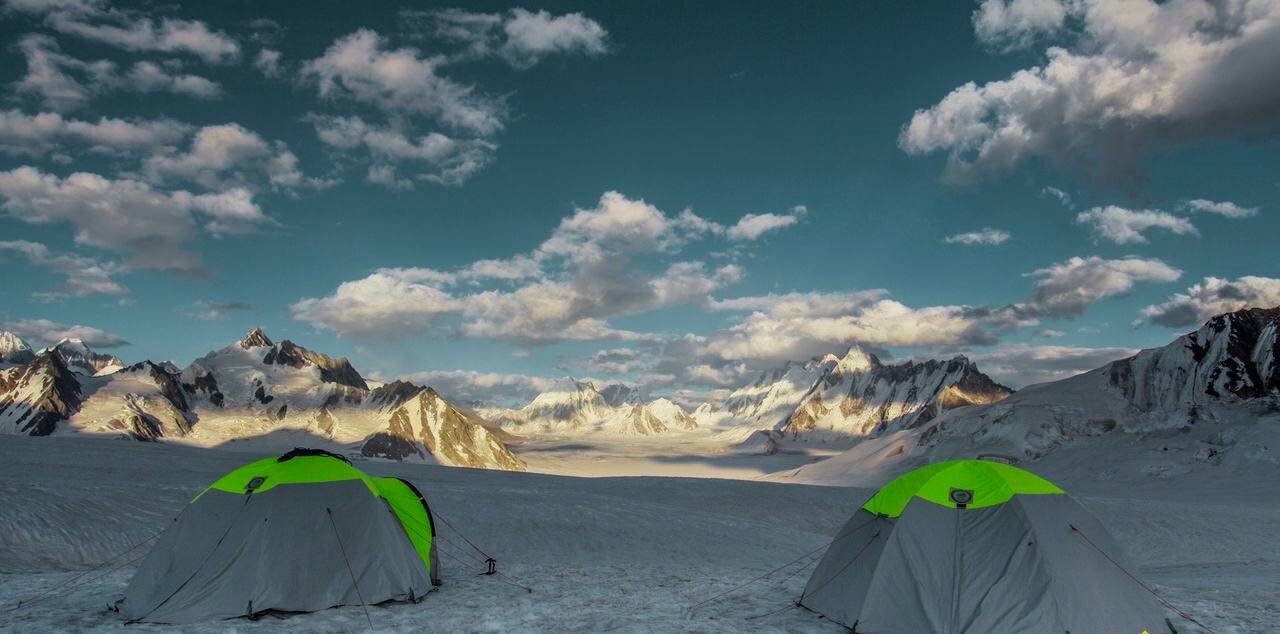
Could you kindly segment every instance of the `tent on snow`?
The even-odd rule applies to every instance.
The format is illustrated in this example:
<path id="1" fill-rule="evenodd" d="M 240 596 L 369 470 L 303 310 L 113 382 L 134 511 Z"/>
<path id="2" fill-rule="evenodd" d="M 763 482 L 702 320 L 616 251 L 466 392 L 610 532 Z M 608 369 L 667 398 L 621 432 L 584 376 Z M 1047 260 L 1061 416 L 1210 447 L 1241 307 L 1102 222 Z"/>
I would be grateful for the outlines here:
<path id="1" fill-rule="evenodd" d="M 412 483 L 396 478 L 371 477 L 352 466 L 345 457 L 320 450 L 297 448 L 281 456 L 257 461 L 228 473 L 195 497 L 160 537 L 138 569 L 117 607 L 131 621 L 181 624 L 277 612 L 309 612 L 342 605 L 393 600 L 416 601 L 440 583 L 433 519 L 424 499 Z"/>
<path id="2" fill-rule="evenodd" d="M 798 604 L 861 633 L 888 634 L 931 632 L 946 634 L 1002 632 L 1060 634 L 1164 632 L 1166 623 L 1160 603 L 1122 569 L 1118 545 L 1092 515 L 1054 484 L 1020 468 L 982 460 L 958 460 L 931 464 L 901 476 L 879 490 L 841 529 L 808 582 Z"/>

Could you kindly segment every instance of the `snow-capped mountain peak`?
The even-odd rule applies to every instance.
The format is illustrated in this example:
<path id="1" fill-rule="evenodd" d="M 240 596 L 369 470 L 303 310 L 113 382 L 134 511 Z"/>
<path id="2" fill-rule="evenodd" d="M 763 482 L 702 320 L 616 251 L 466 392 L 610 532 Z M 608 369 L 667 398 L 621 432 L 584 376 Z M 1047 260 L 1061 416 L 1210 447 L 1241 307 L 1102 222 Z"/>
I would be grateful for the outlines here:
<path id="1" fill-rule="evenodd" d="M 591 421 L 597 420 L 606 414 L 610 408 L 604 397 L 596 389 L 593 383 L 569 378 L 565 378 L 556 381 L 551 388 L 539 394 L 527 405 L 519 411 L 527 420 L 570 428 L 577 428 Z"/>
<path id="2" fill-rule="evenodd" d="M 81 338 L 63 338 L 58 343 L 43 350 L 56 353 L 72 371 L 91 376 L 108 374 L 123 369 L 124 363 L 120 358 L 113 355 L 98 353 L 92 350 Z"/>
<path id="3" fill-rule="evenodd" d="M 852 349 L 843 359 L 818 380 L 786 419 L 775 428 L 795 436 L 816 431 L 847 437 L 857 437 L 917 426 L 931 419 L 941 412 L 952 408 L 1001 400 L 1010 394 L 1011 390 L 994 382 L 965 357 L 959 356 L 946 360 L 909 361 L 896 365 L 883 365 L 874 356 Z"/>
<path id="4" fill-rule="evenodd" d="M 74 372 L 66 366 L 61 356 L 46 349 L 27 364 L 0 371 L 0 433 L 11 433 L 35 435 L 47 435 L 55 429 L 58 421 L 69 416 L 79 409 L 82 400 L 81 387 Z"/>
<path id="5" fill-rule="evenodd" d="M 851 373 L 856 372 L 864 372 L 880 365 L 879 359 L 873 354 L 867 352 L 859 346 L 855 345 L 850 347 L 844 356 L 837 359 L 833 355 L 829 355 L 834 361 L 833 372 Z"/>
<path id="6" fill-rule="evenodd" d="M 256 347 L 269 347 L 274 345 L 272 341 L 260 327 L 249 331 L 243 339 L 238 343 L 242 348 L 247 350 Z"/>
<path id="7" fill-rule="evenodd" d="M 653 416 L 664 422 L 667 427 L 671 429 L 691 430 L 697 428 L 697 423 L 694 417 L 678 404 L 666 398 L 656 398 L 645 406 Z"/>
<path id="8" fill-rule="evenodd" d="M 28 363 L 35 359 L 35 355 L 31 348 L 17 335 L 6 331 L 0 331 L 0 367 L 8 365 L 20 365 Z"/>

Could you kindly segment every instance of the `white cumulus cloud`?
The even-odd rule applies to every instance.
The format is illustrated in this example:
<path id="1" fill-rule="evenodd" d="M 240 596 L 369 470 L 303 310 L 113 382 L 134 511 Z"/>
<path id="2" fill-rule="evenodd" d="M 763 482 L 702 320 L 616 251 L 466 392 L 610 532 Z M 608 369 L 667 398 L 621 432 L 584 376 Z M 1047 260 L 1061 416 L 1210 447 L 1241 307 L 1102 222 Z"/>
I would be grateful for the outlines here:
<path id="1" fill-rule="evenodd" d="M 1115 183 L 1135 183 L 1141 179 L 1140 158 L 1148 150 L 1197 139 L 1233 136 L 1274 125 L 1280 117 L 1280 83 L 1269 80 L 1280 74 L 1280 4 L 1272 0 L 1184 0 L 1175 2 L 1084 0 L 1067 2 L 987 0 L 974 18 L 980 37 L 989 41 L 1023 43 L 1032 33 L 1057 30 L 1059 7 L 1066 12 L 1065 26 L 1045 50 L 1043 62 L 994 81 L 962 84 L 934 105 L 917 111 L 901 131 L 899 144 L 908 154 L 946 153 L 948 177 L 958 181 L 1008 171 L 1036 158 L 1076 169 Z"/>
<path id="2" fill-rule="evenodd" d="M 187 271 L 202 271 L 201 258 L 186 247 L 197 233 L 197 221 L 200 216 L 211 218 L 208 228 L 216 233 L 230 223 L 242 230 L 245 223 L 266 222 L 248 192 L 239 190 L 197 195 L 182 190 L 170 192 L 155 189 L 147 183 L 125 178 L 111 179 L 92 173 L 78 172 L 64 178 L 27 166 L 0 172 L 0 196 L 5 200 L 0 206 L 10 217 L 32 224 L 67 223 L 73 226 L 77 243 L 129 254 L 128 264 L 135 267 Z"/>
<path id="3" fill-rule="evenodd" d="M 1061 0 L 983 0 L 972 17 L 975 32 L 979 39 L 989 45 L 1009 49 L 1028 46 L 1038 35 L 1053 33 L 1063 28 L 1067 15 L 1067 9 Z"/>
<path id="4" fill-rule="evenodd" d="M 613 319 L 685 304 L 706 303 L 711 293 L 741 281 L 746 272 L 734 262 L 713 267 L 703 262 L 675 258 L 689 241 L 726 234 L 724 227 L 695 215 L 690 209 L 671 215 L 644 201 L 611 191 L 604 193 L 594 206 L 574 209 L 533 251 L 495 259 L 480 259 L 455 269 L 407 268 L 382 269 L 363 279 L 344 283 L 329 297 L 304 299 L 293 305 L 294 318 L 353 337 L 374 335 L 383 330 L 399 334 L 427 330 L 443 316 L 458 320 L 457 334 L 502 341 L 528 347 L 564 341 L 615 340 L 655 342 L 662 336 L 617 328 L 610 323 Z"/>
<path id="5" fill-rule="evenodd" d="M 1129 256 L 1118 259 L 1106 259 L 1096 256 L 1086 258 L 1074 257 L 1027 274 L 1039 278 L 1028 301 L 1016 307 L 1022 312 L 1035 317 L 1072 317 L 1081 315 L 1087 307 L 1101 299 L 1127 293 L 1139 282 L 1165 283 L 1175 281 L 1181 277 L 1182 271 L 1159 260 Z"/>
<path id="6" fill-rule="evenodd" d="M 1178 328 L 1199 325 L 1214 315 L 1250 307 L 1272 308 L 1280 305 L 1280 279 L 1257 276 L 1243 276 L 1233 281 L 1214 277 L 1207 277 L 1188 288 L 1186 292 L 1171 295 L 1167 301 L 1144 308 L 1141 315 L 1152 323 L 1173 328 Z"/>
<path id="7" fill-rule="evenodd" d="M 452 128 L 480 135 L 494 134 L 504 126 L 506 108 L 501 99 L 485 96 L 472 86 L 460 84 L 437 73 L 446 62 L 444 58 L 424 55 L 415 48 L 391 48 L 380 34 L 372 30 L 362 29 L 336 40 L 321 56 L 303 65 L 303 76 L 313 82 L 322 98 L 345 98 L 372 105 L 390 113 L 428 116 Z"/>

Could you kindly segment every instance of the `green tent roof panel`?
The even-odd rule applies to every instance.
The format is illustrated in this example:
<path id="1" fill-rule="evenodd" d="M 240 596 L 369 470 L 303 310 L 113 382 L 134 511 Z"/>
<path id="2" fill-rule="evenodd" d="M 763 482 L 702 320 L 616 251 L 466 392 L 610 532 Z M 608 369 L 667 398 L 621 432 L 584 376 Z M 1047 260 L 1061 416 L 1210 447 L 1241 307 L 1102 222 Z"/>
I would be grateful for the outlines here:
<path id="1" fill-rule="evenodd" d="M 261 494 L 279 485 L 286 484 L 308 484 L 354 480 L 361 480 L 374 495 L 381 494 L 373 479 L 344 460 L 335 459 L 330 456 L 317 454 L 296 456 L 283 461 L 276 457 L 269 457 L 238 468 L 223 476 L 211 484 L 201 495 L 211 489 L 237 494 L 244 494 L 252 485 L 255 494 Z"/>
<path id="2" fill-rule="evenodd" d="M 899 517 L 911 499 L 918 498 L 946 507 L 982 508 L 1007 503 L 1014 495 L 1037 494 L 1064 494 L 1063 490 L 1054 484 L 1032 473 L 1006 464 L 980 460 L 957 460 L 934 463 L 909 472 L 888 483 L 862 507 L 869 512 L 891 518 Z"/>

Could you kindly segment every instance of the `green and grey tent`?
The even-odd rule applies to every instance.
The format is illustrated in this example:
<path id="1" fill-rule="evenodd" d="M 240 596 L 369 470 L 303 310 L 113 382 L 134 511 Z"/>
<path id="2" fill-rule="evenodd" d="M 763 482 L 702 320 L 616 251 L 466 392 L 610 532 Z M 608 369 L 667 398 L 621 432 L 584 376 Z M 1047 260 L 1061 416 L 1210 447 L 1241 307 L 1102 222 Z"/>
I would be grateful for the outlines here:
<path id="1" fill-rule="evenodd" d="M 318 450 L 296 449 L 281 456 L 253 462 L 223 476 L 195 497 L 160 537 L 135 574 L 117 608 L 131 621 L 181 624 L 275 612 L 309 612 L 336 606 L 397 600 L 416 601 L 440 583 L 432 515 L 418 490 L 406 480 L 369 476 L 352 466 L 345 457 Z"/>
<path id="2" fill-rule="evenodd" d="M 1056 485 L 1029 472 L 1004 464 L 977 459 L 934 463 L 901 476 L 880 489 L 841 529 L 810 579 L 798 604 L 861 633 L 880 634 L 959 633 L 1133 634 L 1167 632 L 1162 605 L 1122 568 L 1118 546 L 1096 519 Z"/>

